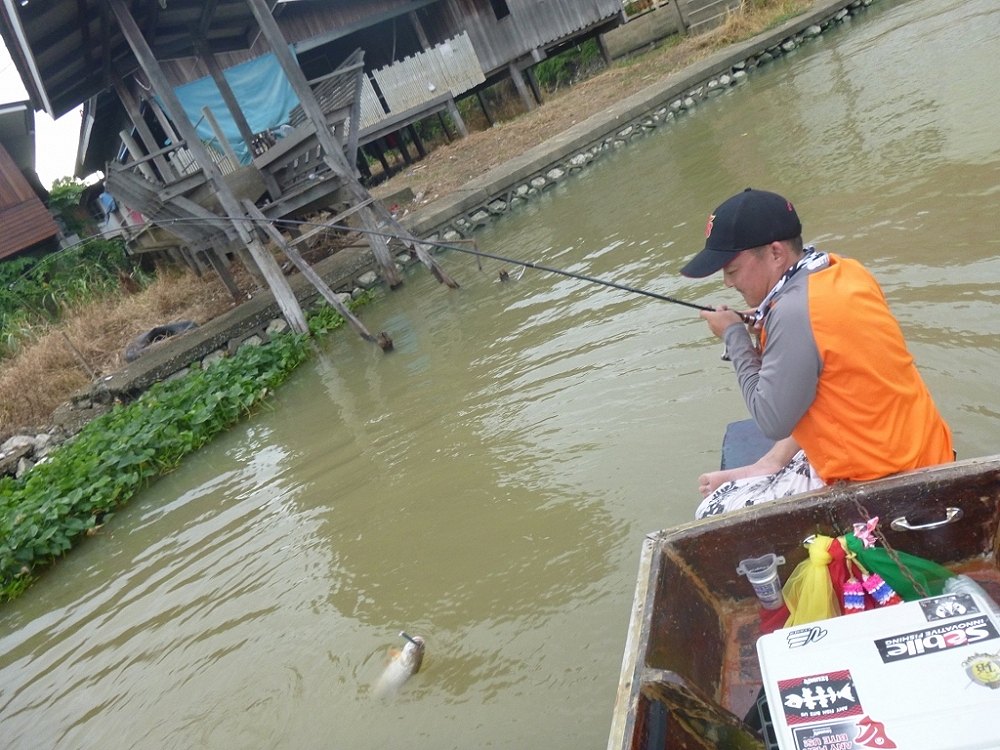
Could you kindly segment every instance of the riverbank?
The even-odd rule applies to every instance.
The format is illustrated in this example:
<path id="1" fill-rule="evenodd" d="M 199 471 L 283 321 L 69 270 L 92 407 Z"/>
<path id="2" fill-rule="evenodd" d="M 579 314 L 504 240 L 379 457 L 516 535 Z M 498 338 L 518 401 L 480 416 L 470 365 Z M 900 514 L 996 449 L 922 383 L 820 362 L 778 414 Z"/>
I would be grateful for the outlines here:
<path id="1" fill-rule="evenodd" d="M 592 163 L 686 114 L 701 102 L 743 82 L 777 56 L 793 53 L 798 46 L 865 11 L 872 0 L 829 0 L 808 4 L 806 11 L 784 19 L 790 8 L 802 8 L 802 3 L 769 3 L 770 14 L 735 19 L 719 30 L 695 39 L 679 40 L 579 84 L 533 112 L 430 153 L 428 158 L 379 187 L 373 194 L 388 202 L 390 196 L 413 193 L 413 201 L 397 205 L 403 222 L 414 235 L 447 242 L 472 235 L 478 227 L 532 199 L 562 180 L 569 179 Z M 233 351 L 245 340 L 267 340 L 269 326 L 278 325 L 279 311 L 270 294 L 261 291 L 250 300 L 204 323 L 198 330 L 167 340 L 133 363 L 101 377 L 89 387 L 66 393 L 66 402 L 54 416 L 60 438 L 117 402 L 128 402 L 152 383 L 181 374 L 192 364 Z M 365 249 L 349 248 L 321 262 L 317 268 L 332 288 L 346 294 L 372 283 L 373 260 Z M 27 449 L 21 458 L 30 463 L 35 442 L 50 446 L 51 440 L 35 434 L 18 436 Z M 305 307 L 318 298 L 314 288 L 297 279 L 292 282 Z"/>

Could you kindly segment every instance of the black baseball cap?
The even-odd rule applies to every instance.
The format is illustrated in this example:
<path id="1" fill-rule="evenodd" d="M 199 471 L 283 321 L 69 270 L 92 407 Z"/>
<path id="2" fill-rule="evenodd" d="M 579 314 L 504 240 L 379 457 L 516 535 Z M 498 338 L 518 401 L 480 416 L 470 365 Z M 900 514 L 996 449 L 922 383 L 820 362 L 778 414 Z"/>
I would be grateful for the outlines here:
<path id="1" fill-rule="evenodd" d="M 723 202 L 709 217 L 705 231 L 706 241 L 705 247 L 680 270 L 682 275 L 694 278 L 706 277 L 718 271 L 743 250 L 766 245 L 772 242 L 797 238 L 803 233 L 801 223 L 791 202 L 776 193 L 748 188 Z"/>

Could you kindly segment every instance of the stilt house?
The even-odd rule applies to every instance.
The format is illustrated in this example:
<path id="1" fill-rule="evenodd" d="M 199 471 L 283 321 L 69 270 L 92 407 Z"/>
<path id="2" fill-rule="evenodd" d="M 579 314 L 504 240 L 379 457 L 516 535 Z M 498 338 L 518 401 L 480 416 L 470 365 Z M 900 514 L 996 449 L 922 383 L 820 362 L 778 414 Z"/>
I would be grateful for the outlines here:
<path id="1" fill-rule="evenodd" d="M 260 236 L 264 232 L 295 261 L 294 241 L 283 240 L 272 225 L 319 205 L 337 205 L 332 225 L 351 217 L 364 232 L 390 286 L 401 282 L 384 234 L 397 238 L 444 283 L 455 285 L 431 255 L 360 184 L 359 149 L 447 110 L 460 136 L 465 128 L 454 101 L 507 74 L 513 77 L 528 106 L 534 102 L 522 72 L 558 48 L 621 22 L 621 0 L 57 0 L 0 0 L 0 28 L 34 105 L 56 117 L 86 102 L 80 162 L 83 167 L 105 170 L 106 188 L 124 208 L 148 222 L 133 236 L 132 250 L 167 250 L 198 270 L 211 267 L 239 298 L 227 264 L 234 256 L 274 292 L 294 329 L 305 330 L 301 311 Z"/>

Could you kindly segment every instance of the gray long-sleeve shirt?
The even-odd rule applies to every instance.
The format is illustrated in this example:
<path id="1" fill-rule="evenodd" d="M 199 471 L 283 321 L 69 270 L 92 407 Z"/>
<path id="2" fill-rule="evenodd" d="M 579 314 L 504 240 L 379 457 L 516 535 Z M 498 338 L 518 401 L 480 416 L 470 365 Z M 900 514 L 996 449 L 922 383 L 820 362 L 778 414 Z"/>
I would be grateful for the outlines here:
<path id="1" fill-rule="evenodd" d="M 822 272 L 823 268 L 813 271 L 804 269 L 790 278 L 774 297 L 774 305 L 765 320 L 766 345 L 763 354 L 758 352 L 744 324 L 733 324 L 724 331 L 724 341 L 735 370 L 748 410 L 762 432 L 769 438 L 776 440 L 787 438 L 814 400 L 822 367 L 822 363 L 811 326 L 808 305 L 808 278 L 811 273 Z"/>

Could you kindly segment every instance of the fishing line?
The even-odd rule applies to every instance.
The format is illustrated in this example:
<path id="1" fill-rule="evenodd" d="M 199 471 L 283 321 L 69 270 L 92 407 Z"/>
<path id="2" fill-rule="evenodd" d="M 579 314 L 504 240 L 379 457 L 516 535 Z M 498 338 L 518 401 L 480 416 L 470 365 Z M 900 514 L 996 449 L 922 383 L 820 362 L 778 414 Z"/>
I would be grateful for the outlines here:
<path id="1" fill-rule="evenodd" d="M 588 282 L 703 311 L 716 312 L 716 307 L 700 304 L 620 283 L 574 272 L 530 261 L 519 260 L 497 254 L 428 239 L 405 239 L 394 233 L 336 224 L 329 224 L 299 220 L 280 219 L 269 222 L 276 225 L 291 225 L 321 227 L 339 231 L 352 232 L 396 240 L 404 243 L 413 242 L 507 263 Z M 216 219 L 170 219 L 154 222 L 162 227 L 173 223 L 192 222 L 197 223 L 215 221 L 229 222 L 230 219 L 220 217 Z M 750 315 L 734 310 L 745 323 L 750 323 L 752 319 Z M 241 217 L 239 220 L 259 224 L 259 220 L 249 217 Z"/>

